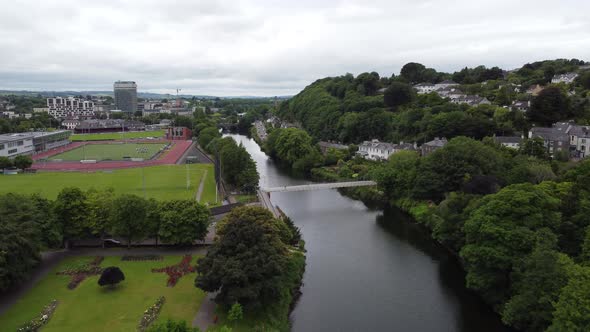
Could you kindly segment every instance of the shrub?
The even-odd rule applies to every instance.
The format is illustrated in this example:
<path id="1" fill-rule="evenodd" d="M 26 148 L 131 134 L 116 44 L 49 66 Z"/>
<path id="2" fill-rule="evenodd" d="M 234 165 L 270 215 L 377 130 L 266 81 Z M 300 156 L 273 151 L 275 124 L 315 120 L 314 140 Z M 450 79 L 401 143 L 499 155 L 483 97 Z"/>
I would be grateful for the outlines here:
<path id="1" fill-rule="evenodd" d="M 98 285 L 102 286 L 106 285 L 113 286 L 126 279 L 122 271 L 117 267 L 112 266 L 114 267 L 109 267 L 105 268 L 100 277 L 98 281 Z"/>

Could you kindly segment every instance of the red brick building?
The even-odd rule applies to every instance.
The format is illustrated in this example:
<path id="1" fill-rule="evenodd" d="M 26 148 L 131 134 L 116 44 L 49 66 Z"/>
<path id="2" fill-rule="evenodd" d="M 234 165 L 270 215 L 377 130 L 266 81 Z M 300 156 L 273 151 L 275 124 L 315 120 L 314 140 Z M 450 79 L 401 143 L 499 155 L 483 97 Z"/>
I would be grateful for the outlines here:
<path id="1" fill-rule="evenodd" d="M 171 127 L 167 129 L 166 134 L 166 139 L 173 140 L 190 140 L 192 137 L 192 131 L 189 129 L 185 127 Z"/>

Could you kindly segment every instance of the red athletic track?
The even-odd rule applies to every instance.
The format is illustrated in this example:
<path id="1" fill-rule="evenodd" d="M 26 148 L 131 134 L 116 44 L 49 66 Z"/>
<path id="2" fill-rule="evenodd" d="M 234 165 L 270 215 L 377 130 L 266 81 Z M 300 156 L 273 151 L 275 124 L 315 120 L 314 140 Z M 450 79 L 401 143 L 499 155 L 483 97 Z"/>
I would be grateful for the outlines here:
<path id="1" fill-rule="evenodd" d="M 134 143 L 144 142 L 155 143 L 173 143 L 172 147 L 162 156 L 155 160 L 150 160 L 141 162 L 125 161 L 104 161 L 93 164 L 83 164 L 79 162 L 72 161 L 62 162 L 51 162 L 53 161 L 44 162 L 40 161 L 33 164 L 32 169 L 43 171 L 88 171 L 108 169 L 115 169 L 139 167 L 160 165 L 175 164 L 178 159 L 180 159 L 193 142 L 191 141 L 182 141 L 178 140 L 172 141 L 158 141 L 150 140 L 146 141 L 140 140 L 133 140 Z M 104 144 L 113 143 L 113 141 L 95 141 L 86 143 L 78 142 L 72 143 L 67 146 L 55 149 L 33 156 L 34 160 L 45 158 L 67 151 L 86 144 Z"/>

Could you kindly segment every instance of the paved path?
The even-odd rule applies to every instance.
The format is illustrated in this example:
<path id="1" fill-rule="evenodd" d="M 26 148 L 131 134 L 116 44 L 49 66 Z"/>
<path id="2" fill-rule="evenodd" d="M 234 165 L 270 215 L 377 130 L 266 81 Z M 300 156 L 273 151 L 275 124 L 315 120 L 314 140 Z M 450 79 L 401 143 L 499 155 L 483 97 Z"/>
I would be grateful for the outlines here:
<path id="1" fill-rule="evenodd" d="M 102 256 L 137 255 L 153 255 L 157 254 L 164 255 L 171 255 L 194 254 L 205 255 L 207 248 L 190 248 L 186 249 L 170 248 L 133 248 L 129 250 L 121 248 L 111 248 L 107 249 L 97 248 L 86 248 L 48 252 L 42 253 L 42 259 L 41 263 L 31 274 L 30 278 L 16 287 L 5 293 L 0 293 L 0 316 L 4 313 L 50 272 L 66 257 L 81 256 Z"/>
<path id="2" fill-rule="evenodd" d="M 197 313 L 192 323 L 192 327 L 198 327 L 202 331 L 207 331 L 208 327 L 214 324 L 215 310 L 216 305 L 213 300 L 216 294 L 214 293 L 207 293 L 207 295 L 201 304 Z"/>
<path id="3" fill-rule="evenodd" d="M 201 200 L 202 193 L 204 188 L 205 180 L 207 176 L 208 170 L 205 170 L 203 177 L 201 179 L 197 193 L 196 198 L 197 202 L 200 202 Z"/>

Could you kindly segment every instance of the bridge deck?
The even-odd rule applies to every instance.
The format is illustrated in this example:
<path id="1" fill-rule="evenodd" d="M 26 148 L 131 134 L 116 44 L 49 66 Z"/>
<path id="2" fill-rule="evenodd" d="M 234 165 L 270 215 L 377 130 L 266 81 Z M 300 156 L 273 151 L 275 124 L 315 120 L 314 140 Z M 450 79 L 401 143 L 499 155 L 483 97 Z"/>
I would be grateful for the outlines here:
<path id="1" fill-rule="evenodd" d="M 259 189 L 264 192 L 289 192 L 300 191 L 317 190 L 332 189 L 349 187 L 372 186 L 378 184 L 373 181 L 349 181 L 351 182 L 346 182 L 324 183 L 303 185 L 289 186 L 271 187 L 263 188 Z"/>

